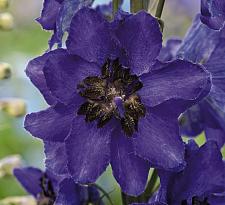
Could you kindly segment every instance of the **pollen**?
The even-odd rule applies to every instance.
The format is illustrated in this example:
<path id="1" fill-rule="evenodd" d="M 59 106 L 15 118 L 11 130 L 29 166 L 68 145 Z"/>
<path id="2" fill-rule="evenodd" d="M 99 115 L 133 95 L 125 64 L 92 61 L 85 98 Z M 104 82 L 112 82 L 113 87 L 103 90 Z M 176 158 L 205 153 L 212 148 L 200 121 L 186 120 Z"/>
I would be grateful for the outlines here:
<path id="1" fill-rule="evenodd" d="M 138 131 L 138 122 L 140 118 L 145 116 L 145 107 L 142 103 L 140 98 L 137 93 L 143 86 L 142 82 L 139 80 L 137 75 L 132 75 L 129 68 L 123 66 L 119 63 L 119 59 L 113 60 L 107 59 L 101 70 L 101 76 L 91 76 L 87 77 L 81 82 L 77 86 L 78 91 L 80 95 L 86 100 L 80 107 L 77 113 L 79 115 L 85 115 L 85 120 L 87 123 L 90 122 L 97 121 L 97 127 L 102 128 L 113 118 L 117 119 L 120 123 L 122 129 L 127 136 L 132 136 L 135 131 Z"/>

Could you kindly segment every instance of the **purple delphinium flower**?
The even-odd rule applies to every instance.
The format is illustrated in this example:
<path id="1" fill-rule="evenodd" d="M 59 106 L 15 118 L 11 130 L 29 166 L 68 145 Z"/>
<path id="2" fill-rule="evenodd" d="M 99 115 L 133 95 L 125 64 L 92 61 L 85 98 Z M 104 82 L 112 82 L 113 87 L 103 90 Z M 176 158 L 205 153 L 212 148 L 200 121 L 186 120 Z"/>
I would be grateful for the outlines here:
<path id="1" fill-rule="evenodd" d="M 215 142 L 211 141 L 207 142 L 206 144 L 199 148 L 194 141 L 190 141 L 186 146 L 186 152 L 185 157 L 187 164 L 184 170 L 179 173 L 173 173 L 161 170 L 162 171 L 158 171 L 160 178 L 161 185 L 160 189 L 158 193 L 158 197 L 159 201 L 165 202 L 169 205 L 184 205 L 186 204 L 191 205 L 198 203 L 206 205 L 216 203 L 211 203 L 207 200 L 212 194 L 223 193 L 225 188 L 225 168 L 219 148 Z"/>
<path id="2" fill-rule="evenodd" d="M 71 21 L 72 18 L 77 11 L 81 8 L 85 6 L 91 6 L 94 0 L 44 0 L 43 9 L 41 15 L 37 20 L 45 30 L 51 30 L 55 32 L 49 42 L 50 49 L 56 42 L 61 48 L 63 34 L 67 31 L 68 31 Z"/>
<path id="3" fill-rule="evenodd" d="M 176 54 L 178 58 L 186 59 L 193 62 L 197 62 L 203 64 L 208 71 L 212 74 L 212 83 L 213 85 L 210 94 L 202 101 L 198 104 L 189 109 L 184 113 L 180 119 L 181 126 L 180 126 L 182 134 L 189 136 L 196 136 L 204 130 L 207 138 L 208 139 L 216 140 L 221 148 L 225 142 L 225 112 L 224 108 L 225 102 L 225 86 L 224 82 L 225 78 L 225 63 L 224 59 L 225 45 L 225 39 L 223 35 L 223 29 L 221 32 L 217 32 L 208 28 L 200 22 L 199 16 L 197 16 L 192 26 L 183 41 L 178 50 Z M 170 52 L 170 55 L 176 56 Z"/>
<path id="4" fill-rule="evenodd" d="M 201 0 L 201 21 L 205 24 L 210 28 L 212 29 L 219 30 L 224 27 L 225 23 L 225 1 L 223 0 Z"/>
<path id="5" fill-rule="evenodd" d="M 224 204 L 225 176 L 225 165 L 222 158 L 219 148 L 215 142 L 211 141 L 208 142 L 199 148 L 197 144 L 193 141 L 189 141 L 189 142 L 186 146 L 186 150 L 185 157 L 187 164 L 184 170 L 178 173 L 163 171 L 165 170 L 157 170 L 160 178 L 161 185 L 156 197 L 157 203 L 164 203 L 168 205 L 218 205 L 223 202 Z"/>
<path id="6" fill-rule="evenodd" d="M 84 187 L 80 185 L 74 183 L 71 178 L 65 178 L 61 179 L 52 174 L 48 171 L 44 172 L 36 168 L 30 167 L 26 168 L 17 168 L 14 170 L 14 174 L 17 179 L 28 193 L 29 193 L 35 197 L 38 205 L 78 205 L 82 205 L 88 203 L 95 203 L 102 204 L 98 191 L 93 187 Z"/>
<path id="7" fill-rule="evenodd" d="M 76 14 L 72 20 L 67 43 L 67 49 L 57 49 L 33 60 L 29 64 L 26 71 L 31 80 L 42 93 L 50 107 L 46 110 L 28 115 L 25 121 L 25 128 L 33 135 L 42 139 L 46 142 L 57 143 L 66 147 L 67 157 L 55 157 L 52 153 L 54 160 L 48 160 L 49 167 L 60 166 L 66 162 L 72 178 L 76 181 L 84 184 L 94 182 L 110 163 L 115 177 L 123 191 L 131 195 L 137 195 L 144 191 L 149 170 L 149 165 L 172 171 L 178 171 L 184 168 L 184 146 L 179 133 L 177 118 L 185 109 L 201 99 L 207 94 L 211 86 L 209 74 L 201 66 L 182 60 L 177 60 L 167 63 L 161 63 L 156 60 L 162 45 L 162 36 L 157 20 L 143 10 L 135 15 L 127 15 L 122 19 L 110 23 L 94 10 L 87 8 L 83 8 Z"/>

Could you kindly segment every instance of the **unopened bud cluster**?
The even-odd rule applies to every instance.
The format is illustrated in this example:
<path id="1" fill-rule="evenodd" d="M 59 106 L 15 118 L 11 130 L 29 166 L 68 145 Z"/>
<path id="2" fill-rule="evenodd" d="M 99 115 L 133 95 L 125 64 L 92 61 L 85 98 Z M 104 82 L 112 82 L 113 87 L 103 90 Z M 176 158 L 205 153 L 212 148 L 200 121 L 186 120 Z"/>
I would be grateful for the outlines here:
<path id="1" fill-rule="evenodd" d="M 0 17 L 0 29 L 3 30 L 8 31 L 13 29 L 14 27 L 14 19 L 13 17 L 9 12 L 5 11 L 8 7 L 9 5 L 9 0 L 0 0 L 0 12 L 1 10 Z"/>
<path id="2" fill-rule="evenodd" d="M 15 98 L 11 99 L 8 99 L 0 100 L 0 110 L 2 110 L 6 112 L 8 114 L 13 117 L 20 117 L 25 115 L 26 113 L 26 104 L 24 100 L 22 99 Z"/>

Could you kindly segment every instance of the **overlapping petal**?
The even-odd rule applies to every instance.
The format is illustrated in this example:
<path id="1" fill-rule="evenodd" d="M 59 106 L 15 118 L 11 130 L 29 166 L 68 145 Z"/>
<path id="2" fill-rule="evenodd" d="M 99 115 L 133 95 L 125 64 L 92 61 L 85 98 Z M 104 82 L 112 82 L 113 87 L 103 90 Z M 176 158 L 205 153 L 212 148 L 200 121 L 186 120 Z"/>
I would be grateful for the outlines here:
<path id="1" fill-rule="evenodd" d="M 134 145 L 135 153 L 141 157 L 148 160 L 152 166 L 168 170 L 179 171 L 184 168 L 185 164 L 184 157 L 184 146 L 180 136 L 179 135 L 179 130 L 176 118 L 165 117 L 165 113 L 159 113 L 161 112 L 149 109 L 146 115 L 146 117 L 140 120 L 139 125 L 138 131 L 134 137 Z"/>
<path id="2" fill-rule="evenodd" d="M 201 21 L 208 26 L 208 27 L 212 29 L 219 30 L 223 28 L 225 24 L 225 2 L 222 0 L 201 0 Z"/>
<path id="3" fill-rule="evenodd" d="M 32 167 L 27 167 L 29 168 L 18 168 L 14 170 L 14 174 L 18 181 L 21 183 L 28 193 L 32 194 L 35 197 L 37 197 L 40 192 L 41 194 L 40 180 L 43 174 L 44 173 L 40 170 Z"/>
<path id="4" fill-rule="evenodd" d="M 194 100 L 198 99 L 201 94 L 206 91 L 205 95 L 209 92 L 210 88 L 210 73 L 206 72 L 204 68 L 199 65 L 190 63 L 190 62 L 179 60 L 174 60 L 176 61 L 165 63 L 158 63 L 153 71 L 143 75 L 140 78 L 143 83 L 144 83 L 144 87 L 139 91 L 139 93 L 145 105 L 152 107 L 158 105 L 163 102 L 171 99 L 184 100 Z"/>
<path id="5" fill-rule="evenodd" d="M 64 176 L 62 177 L 67 177 L 68 173 L 67 162 L 65 146 L 65 143 L 63 142 L 54 142 L 46 141 L 44 142 L 45 156 L 46 156 L 45 163 L 46 169 L 47 169 L 51 172 L 57 175 Z"/>
<path id="6" fill-rule="evenodd" d="M 216 143 L 211 140 L 204 145 L 200 148 L 196 150 L 196 147 L 191 144 L 186 146 L 187 152 L 186 160 L 187 162 L 187 166 L 182 172 L 178 173 L 174 173 L 162 171 L 159 172 L 160 177 L 161 181 L 161 187 L 159 193 L 161 200 L 166 199 L 166 203 L 177 205 L 180 205 L 181 201 L 186 200 L 189 202 L 194 197 L 205 197 L 209 196 L 214 193 L 224 192 L 224 182 L 225 178 L 224 165 L 220 151 Z"/>
<path id="7" fill-rule="evenodd" d="M 45 0 L 43 5 L 43 9 L 41 15 L 41 17 L 36 20 L 41 24 L 44 29 L 49 30 L 54 30 L 54 29 L 56 25 L 56 19 L 59 13 L 59 11 L 61 7 L 61 3 L 59 1 L 55 0 Z"/>
<path id="8" fill-rule="evenodd" d="M 121 45 L 121 47 L 124 51 L 124 54 L 128 59 L 129 66 L 135 74 L 139 75 L 150 70 L 151 66 L 158 55 L 162 46 L 162 33 L 161 35 L 159 24 L 157 20 L 149 14 L 143 11 L 142 11 L 127 18 L 121 23 L 116 32 L 117 37 Z"/>
<path id="9" fill-rule="evenodd" d="M 65 142 L 68 162 L 68 168 L 70 173 L 75 181 L 82 183 L 87 183 L 94 182 L 106 168 L 110 161 L 110 147 L 112 127 L 107 127 L 100 129 L 98 129 L 95 123 L 86 123 L 83 117 L 77 116 L 73 122 L 72 128 Z"/>
<path id="10" fill-rule="evenodd" d="M 111 54 L 114 47 L 114 44 L 112 40 L 109 23 L 99 14 L 95 11 L 91 9 L 87 8 L 83 8 L 76 14 L 72 20 L 69 32 L 69 35 L 66 43 L 69 53 L 71 54 L 80 56 L 86 60 L 90 62 L 94 62 L 103 65 L 105 61 Z"/>
<path id="11" fill-rule="evenodd" d="M 73 118 L 74 118 L 75 114 L 75 109 L 72 105 L 67 107 L 61 104 L 56 104 L 56 105 L 45 110 L 35 113 L 28 114 L 26 117 L 24 125 L 25 129 L 30 132 L 33 136 L 43 139 L 44 141 L 48 141 L 63 142 L 65 138 L 68 134 L 69 133 Z"/>
<path id="12" fill-rule="evenodd" d="M 26 70 L 26 74 L 30 79 L 34 85 L 38 88 L 44 97 L 47 103 L 51 105 L 55 103 L 56 101 L 55 97 L 53 96 L 49 90 L 49 89 L 46 84 L 46 80 L 44 76 L 43 69 L 48 59 L 52 58 L 54 55 L 57 59 L 58 57 L 66 55 L 66 51 L 63 49 L 59 49 L 46 53 L 45 54 L 30 61 L 27 66 Z"/>
<path id="13" fill-rule="evenodd" d="M 77 91 L 77 87 L 86 77 L 91 76 L 97 76 L 101 73 L 101 69 L 97 65 L 93 63 L 89 63 L 81 58 L 77 56 L 68 55 L 64 55 L 64 56 L 57 57 L 59 56 L 53 57 L 46 62 L 45 66 L 43 70 L 47 85 L 52 94 L 61 102 L 67 104 L 71 103 L 71 100 L 77 104 L 79 104 L 79 96 Z M 76 100 L 72 99 L 76 98 Z"/>
<path id="14" fill-rule="evenodd" d="M 111 152 L 111 164 L 114 176 L 120 185 L 123 191 L 128 194 L 136 196 L 142 193 L 145 189 L 145 188 L 147 181 L 149 169 L 149 163 L 135 155 L 133 147 L 133 139 L 126 136 L 121 132 L 120 128 L 118 128 L 112 133 Z"/>

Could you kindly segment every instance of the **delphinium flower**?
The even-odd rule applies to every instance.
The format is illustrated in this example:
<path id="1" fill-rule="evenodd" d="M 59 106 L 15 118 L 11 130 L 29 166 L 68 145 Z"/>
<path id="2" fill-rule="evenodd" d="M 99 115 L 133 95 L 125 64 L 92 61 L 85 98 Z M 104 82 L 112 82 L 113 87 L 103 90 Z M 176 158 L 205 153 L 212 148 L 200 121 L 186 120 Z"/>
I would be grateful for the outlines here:
<path id="1" fill-rule="evenodd" d="M 38 205 L 82 205 L 91 203 L 96 204 L 102 204 L 102 201 L 98 192 L 96 188 L 92 187 L 85 187 L 74 183 L 71 178 L 67 178 L 61 179 L 52 174 L 48 171 L 44 172 L 36 168 L 30 167 L 25 168 L 18 168 L 14 170 L 14 174 L 17 179 L 29 194 L 33 195 L 36 199 Z"/>
<path id="2" fill-rule="evenodd" d="M 59 164 L 67 162 L 69 172 L 75 181 L 84 184 L 94 182 L 104 171 L 110 162 L 115 177 L 124 192 L 133 195 L 137 195 L 144 191 L 150 166 L 161 168 L 172 171 L 178 171 L 184 168 L 184 146 L 179 133 L 177 118 L 185 109 L 203 98 L 208 92 L 211 86 L 209 74 L 201 66 L 182 60 L 177 60 L 167 63 L 161 63 L 156 60 L 162 45 L 162 36 L 157 20 L 143 10 L 135 15 L 127 15 L 122 19 L 111 23 L 106 20 L 94 10 L 87 8 L 83 8 L 73 17 L 67 42 L 67 49 L 57 49 L 47 53 L 31 61 L 28 66 L 26 72 L 30 79 L 41 92 L 50 106 L 47 110 L 27 115 L 25 122 L 25 128 L 33 135 L 44 140 L 44 142 L 66 147 L 66 157 L 60 156 L 47 161 L 48 163 Z"/>
<path id="3" fill-rule="evenodd" d="M 181 128 L 182 133 L 188 136 L 196 136 L 204 130 L 207 138 L 212 139 L 217 141 L 219 146 L 222 147 L 225 141 L 225 119 L 224 115 L 225 111 L 224 109 L 225 101 L 225 93 L 224 91 L 225 87 L 224 83 L 225 77 L 225 68 L 224 70 L 225 63 L 224 59 L 225 45 L 225 37 L 223 33 L 225 31 L 217 32 L 212 30 L 208 28 L 200 22 L 199 16 L 197 16 L 191 28 L 179 48 L 176 54 L 179 58 L 186 59 L 195 62 L 202 63 L 205 67 L 212 75 L 212 88 L 209 95 L 202 101 L 185 112 L 185 114 L 180 118 Z"/>
<path id="4" fill-rule="evenodd" d="M 212 29 L 219 30 L 224 27 L 225 23 L 225 1 L 223 0 L 201 0 L 201 21 L 205 24 L 210 28 Z"/>
<path id="5" fill-rule="evenodd" d="M 163 171 L 165 170 L 158 170 L 160 178 L 161 185 L 156 197 L 155 198 L 160 203 L 164 203 L 168 205 L 219 205 L 225 203 L 224 197 L 225 181 L 225 164 L 222 159 L 222 156 L 220 152 L 219 148 L 215 142 L 211 141 L 208 142 L 199 148 L 197 144 L 193 141 L 189 141 L 189 142 L 186 146 L 186 150 L 185 157 L 187 164 L 184 170 L 178 173 Z"/>
<path id="6" fill-rule="evenodd" d="M 52 37 L 49 42 L 50 49 L 56 42 L 61 47 L 63 34 L 68 30 L 71 20 L 73 16 L 78 10 L 84 6 L 91 6 L 94 0 L 44 0 L 43 9 L 41 15 L 41 17 L 37 19 L 37 20 L 45 30 L 55 31 Z"/>

